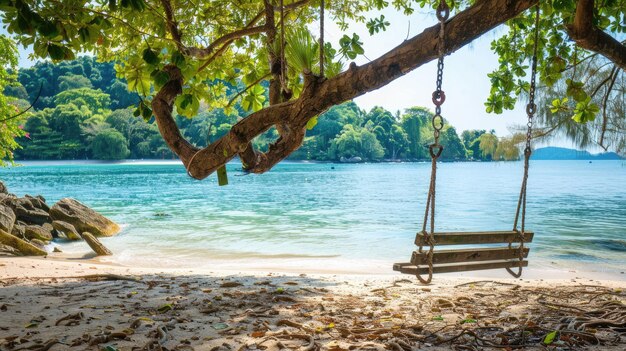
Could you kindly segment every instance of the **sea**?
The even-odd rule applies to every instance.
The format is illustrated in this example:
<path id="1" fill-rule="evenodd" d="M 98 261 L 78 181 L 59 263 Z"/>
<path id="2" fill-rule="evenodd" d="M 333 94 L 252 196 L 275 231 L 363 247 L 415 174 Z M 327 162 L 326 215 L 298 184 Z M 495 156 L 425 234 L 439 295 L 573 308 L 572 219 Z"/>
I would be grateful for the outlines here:
<path id="1" fill-rule="evenodd" d="M 219 186 L 215 175 L 201 181 L 190 178 L 179 161 L 127 161 L 116 163 L 81 161 L 54 162 L 23 162 L 19 165 L 0 169 L 0 178 L 14 194 L 44 195 L 50 205 L 64 197 L 75 198 L 120 224 L 123 229 L 119 235 L 101 240 L 115 255 L 101 259 L 109 264 L 163 268 L 195 268 L 241 270 L 288 270 L 308 272 L 392 273 L 393 262 L 407 262 L 414 249 L 414 235 L 421 230 L 430 172 L 431 163 L 396 163 L 352 164 L 283 162 L 263 175 L 245 174 L 238 163 L 227 164 L 229 185 Z M 626 161 L 531 161 L 528 189 L 526 228 L 536 233 L 530 251 L 530 268 L 550 267 L 563 270 L 583 270 L 625 279 L 626 261 Z M 438 164 L 435 231 L 473 231 L 512 230 L 523 167 L 522 162 L 457 162 Z M 54 242 L 48 249 L 58 246 L 66 259 L 88 257 L 91 249 L 83 242 Z"/>

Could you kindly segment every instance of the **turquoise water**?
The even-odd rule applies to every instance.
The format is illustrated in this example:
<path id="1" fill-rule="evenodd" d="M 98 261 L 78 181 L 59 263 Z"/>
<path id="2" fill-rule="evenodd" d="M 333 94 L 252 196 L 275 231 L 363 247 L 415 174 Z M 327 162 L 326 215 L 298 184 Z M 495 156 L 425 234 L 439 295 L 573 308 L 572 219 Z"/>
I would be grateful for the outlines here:
<path id="1" fill-rule="evenodd" d="M 235 163 L 228 165 L 230 186 L 217 187 L 215 176 L 201 182 L 189 178 L 179 163 L 139 163 L 79 164 L 26 163 L 23 167 L 0 169 L 0 177 L 15 194 L 43 194 L 51 203 L 63 197 L 75 197 L 123 225 L 123 233 L 103 240 L 116 255 L 107 259 L 118 264 L 163 267 L 260 267 L 276 263 L 296 266 L 308 264 L 314 271 L 347 265 L 355 269 L 387 271 L 393 262 L 406 261 L 410 256 L 414 234 L 421 226 L 430 165 L 425 163 L 385 164 L 321 164 L 283 163 L 265 175 L 243 175 Z M 564 267 L 594 267 L 603 271 L 623 271 L 626 266 L 626 164 L 621 161 L 534 161 L 531 166 L 527 227 L 536 233 L 531 252 L 531 261 L 552 262 Z M 437 206 L 437 230 L 506 230 L 511 228 L 522 170 L 521 162 L 504 163 L 444 163 L 439 166 Z M 90 251 L 82 242 L 62 245 L 63 250 L 69 257 Z"/>

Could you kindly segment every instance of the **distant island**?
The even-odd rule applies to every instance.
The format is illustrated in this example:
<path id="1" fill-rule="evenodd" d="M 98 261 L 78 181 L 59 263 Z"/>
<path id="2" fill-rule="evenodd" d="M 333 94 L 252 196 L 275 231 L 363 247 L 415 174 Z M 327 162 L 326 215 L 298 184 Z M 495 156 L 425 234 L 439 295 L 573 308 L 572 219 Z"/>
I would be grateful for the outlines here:
<path id="1" fill-rule="evenodd" d="M 593 154 L 587 151 L 558 147 L 545 147 L 534 150 L 531 159 L 536 160 L 619 160 L 623 159 L 620 155 L 614 152 L 609 152 Z"/>

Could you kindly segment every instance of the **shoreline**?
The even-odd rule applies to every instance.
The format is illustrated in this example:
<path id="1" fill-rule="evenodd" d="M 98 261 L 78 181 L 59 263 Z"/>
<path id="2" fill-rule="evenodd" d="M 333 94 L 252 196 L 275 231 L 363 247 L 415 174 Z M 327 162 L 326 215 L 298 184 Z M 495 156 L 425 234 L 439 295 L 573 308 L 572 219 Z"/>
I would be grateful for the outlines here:
<path id="1" fill-rule="evenodd" d="M 332 258 L 336 265 L 330 265 L 327 258 L 309 258 L 295 257 L 279 259 L 208 259 L 201 263 L 190 266 L 191 262 L 175 266 L 165 264 L 157 265 L 128 264 L 110 259 L 115 256 L 96 256 L 90 254 L 82 256 L 57 256 L 35 257 L 0 257 L 0 280 L 10 278 L 9 271 L 19 273 L 14 277 L 25 278 L 32 277 L 32 270 L 28 267 L 45 265 L 58 270 L 81 269 L 85 264 L 117 273 L 126 272 L 137 274 L 151 274 L 160 273 L 183 274 L 248 274 L 257 275 L 270 272 L 278 274 L 291 275 L 305 274 L 323 276 L 344 276 L 368 278 L 368 277 L 390 279 L 409 279 L 418 282 L 414 276 L 399 273 L 392 270 L 392 263 L 382 260 L 371 260 L 365 261 L 344 259 L 337 265 L 337 260 Z M 561 281 L 582 280 L 610 282 L 626 285 L 626 273 L 613 271 L 583 270 L 579 268 L 558 266 L 555 262 L 540 261 L 531 259 L 530 266 L 524 268 L 522 277 L 517 279 L 511 276 L 504 270 L 490 270 L 450 273 L 435 275 L 433 279 L 452 280 L 491 279 L 502 281 Z M 53 275 L 43 275 L 43 277 L 56 277 Z"/>

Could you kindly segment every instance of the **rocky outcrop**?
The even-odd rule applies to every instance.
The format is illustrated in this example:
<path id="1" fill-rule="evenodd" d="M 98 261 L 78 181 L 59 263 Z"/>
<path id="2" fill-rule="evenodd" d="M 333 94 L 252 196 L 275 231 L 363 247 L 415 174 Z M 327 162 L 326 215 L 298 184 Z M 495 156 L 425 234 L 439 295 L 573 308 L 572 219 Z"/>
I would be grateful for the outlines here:
<path id="1" fill-rule="evenodd" d="M 24 240 L 18 238 L 0 229 L 0 243 L 11 247 L 17 250 L 21 255 L 38 256 L 43 256 L 48 255 L 46 251 Z"/>
<path id="2" fill-rule="evenodd" d="M 46 255 L 45 245 L 57 238 L 76 240 L 86 239 L 88 245 L 99 255 L 111 255 L 111 251 L 102 245 L 94 236 L 111 236 L 119 232 L 119 226 L 76 200 L 67 198 L 60 201 L 50 208 L 47 204 L 45 197 L 26 195 L 20 198 L 9 193 L 5 185 L 0 181 L 0 256 L 31 255 L 41 256 Z"/>
<path id="3" fill-rule="evenodd" d="M 116 234 L 120 231 L 120 226 L 74 199 L 69 198 L 65 198 L 56 203 L 50 210 L 50 215 L 53 220 L 58 221 L 63 221 L 73 225 L 79 233 L 88 232 L 96 236 L 112 236 Z"/>
<path id="4" fill-rule="evenodd" d="M 0 229 L 10 233 L 12 231 L 16 218 L 15 214 L 11 208 L 7 206 L 3 205 L 0 204 Z"/>
<path id="5" fill-rule="evenodd" d="M 95 236 L 88 232 L 83 232 L 82 237 L 92 249 L 98 256 L 111 255 L 112 255 L 112 252 L 101 243 Z"/>
<path id="6" fill-rule="evenodd" d="M 74 226 L 66 222 L 56 220 L 52 222 L 52 227 L 63 235 L 69 240 L 80 240 L 82 239 L 80 235 L 77 231 Z"/>

